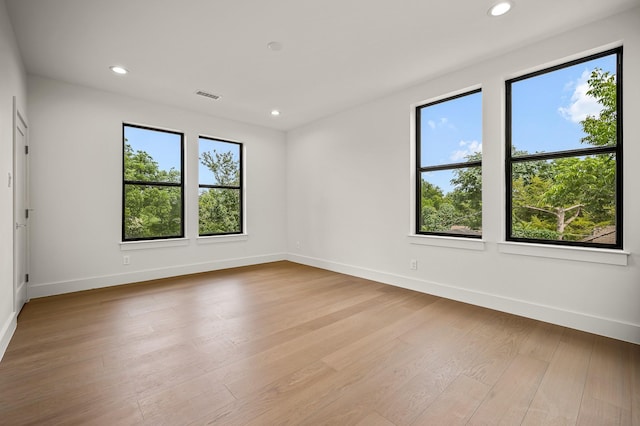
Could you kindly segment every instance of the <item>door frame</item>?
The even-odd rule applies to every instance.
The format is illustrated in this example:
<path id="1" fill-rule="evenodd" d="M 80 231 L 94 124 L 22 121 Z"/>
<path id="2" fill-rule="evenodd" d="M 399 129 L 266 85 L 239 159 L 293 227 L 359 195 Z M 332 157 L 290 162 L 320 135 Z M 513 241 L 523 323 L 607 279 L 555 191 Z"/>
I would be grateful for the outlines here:
<path id="1" fill-rule="evenodd" d="M 25 216 L 29 210 L 29 157 L 22 146 L 18 146 L 18 132 L 21 131 L 24 135 L 24 145 L 29 146 L 28 131 L 29 127 L 25 116 L 20 110 L 17 105 L 17 100 L 14 95 L 13 100 L 13 191 L 13 294 L 13 305 L 16 315 L 20 312 L 25 303 L 29 301 L 28 290 L 28 281 L 23 277 L 18 276 L 19 266 L 20 262 L 24 262 L 25 271 L 28 275 L 30 268 L 30 262 L 29 231 L 28 220 Z M 25 246 L 24 253 L 20 253 L 18 239 L 17 224 L 24 221 L 26 225 L 24 231 L 24 242 Z M 22 187 L 25 193 L 19 195 L 16 183 L 16 179 L 25 179 Z M 24 211 L 17 211 L 17 200 L 22 196 L 24 200 Z M 18 169 L 18 162 L 24 161 L 23 168 L 23 176 L 17 176 Z M 25 259 L 21 259 L 24 255 Z"/>

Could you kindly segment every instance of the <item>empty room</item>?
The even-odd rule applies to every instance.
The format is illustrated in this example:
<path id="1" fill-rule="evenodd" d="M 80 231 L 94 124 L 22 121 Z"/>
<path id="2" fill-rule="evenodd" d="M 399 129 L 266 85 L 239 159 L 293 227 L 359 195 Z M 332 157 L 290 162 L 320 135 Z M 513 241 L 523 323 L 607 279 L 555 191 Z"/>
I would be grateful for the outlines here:
<path id="1" fill-rule="evenodd" d="M 0 0 L 0 425 L 468 425 L 640 425 L 640 42 L 640 0 L 622 0 L 300 1 L 160 0 Z"/>

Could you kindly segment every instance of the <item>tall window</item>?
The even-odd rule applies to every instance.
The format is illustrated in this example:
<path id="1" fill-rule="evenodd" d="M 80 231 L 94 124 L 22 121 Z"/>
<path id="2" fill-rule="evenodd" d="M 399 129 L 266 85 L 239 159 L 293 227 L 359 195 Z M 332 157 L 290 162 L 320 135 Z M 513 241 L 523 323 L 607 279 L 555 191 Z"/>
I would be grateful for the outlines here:
<path id="1" fill-rule="evenodd" d="M 506 81 L 507 109 L 506 149 L 507 213 L 507 239 L 513 241 L 614 248 L 622 248 L 622 123 L 621 105 L 622 83 L 621 74 L 622 48 L 620 48 Z"/>
<path id="2" fill-rule="evenodd" d="M 417 107 L 416 114 L 417 183 L 416 188 L 416 230 L 417 234 L 446 235 L 476 238 L 481 238 L 482 222 L 482 98 L 480 89 Z"/>
<path id="3" fill-rule="evenodd" d="M 199 235 L 203 236 L 227 234 L 238 234 L 243 232 L 242 179 L 242 144 L 228 141 L 204 137 L 199 137 Z"/>
<path id="4" fill-rule="evenodd" d="M 127 124 L 123 124 L 123 198 L 122 241 L 128 241 L 184 237 L 183 206 L 183 133 L 174 132 Z"/>

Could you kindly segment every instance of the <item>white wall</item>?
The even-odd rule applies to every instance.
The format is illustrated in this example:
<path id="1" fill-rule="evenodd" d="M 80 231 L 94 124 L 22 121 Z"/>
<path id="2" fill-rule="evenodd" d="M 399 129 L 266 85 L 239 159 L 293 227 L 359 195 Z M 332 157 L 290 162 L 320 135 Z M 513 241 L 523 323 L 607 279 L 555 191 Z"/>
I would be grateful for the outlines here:
<path id="1" fill-rule="evenodd" d="M 0 1 L 0 360 L 5 351 L 16 325 L 16 317 L 13 306 L 13 188 L 8 186 L 8 177 L 9 173 L 13 174 L 13 97 L 16 97 L 18 107 L 22 112 L 26 112 L 26 81 L 25 74 L 14 36 L 12 26 L 9 20 L 4 1 Z"/>
<path id="2" fill-rule="evenodd" d="M 31 185 L 32 189 L 30 298 L 156 278 L 284 259 L 286 250 L 285 195 L 285 138 L 282 132 L 217 118 L 40 77 L 28 76 L 28 96 L 31 127 Z M 122 122 L 128 122 L 179 130 L 185 133 L 186 193 L 186 240 L 179 245 L 166 247 L 166 243 L 127 244 L 124 248 L 144 247 L 136 250 L 123 250 L 121 243 L 122 157 Z M 197 239 L 197 139 L 199 134 L 242 142 L 245 148 L 247 230 L 249 238 L 213 243 L 214 238 Z M 130 265 L 123 265 L 123 255 L 130 256 Z"/>
<path id="3" fill-rule="evenodd" d="M 388 97 L 321 120 L 290 132 L 287 139 L 288 246 L 291 260 L 372 279 L 639 343 L 640 339 L 640 202 L 637 185 L 640 180 L 640 97 L 640 8 L 522 48 L 509 54 L 462 69 Z M 509 78 L 619 45 L 622 41 L 624 48 L 624 248 L 630 255 L 609 255 L 598 250 L 526 248 L 504 243 L 504 118 L 504 81 Z M 413 220 L 413 174 L 412 105 L 478 85 L 483 87 L 483 206 L 483 243 L 465 244 L 466 248 L 442 247 L 456 243 L 450 240 L 425 237 L 410 237 Z M 418 271 L 409 270 L 410 258 L 418 259 Z M 507 251 L 525 251 L 525 254 L 512 254 Z M 626 266 L 606 263 L 624 262 Z M 575 256 L 582 260 L 566 260 Z"/>

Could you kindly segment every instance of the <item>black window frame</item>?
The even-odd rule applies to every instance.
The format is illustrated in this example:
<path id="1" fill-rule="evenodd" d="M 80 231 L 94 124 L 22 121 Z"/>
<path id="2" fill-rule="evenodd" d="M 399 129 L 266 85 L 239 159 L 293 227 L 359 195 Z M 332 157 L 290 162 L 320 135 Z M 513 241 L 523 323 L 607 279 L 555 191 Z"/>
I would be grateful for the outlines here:
<path id="1" fill-rule="evenodd" d="M 223 139 L 204 135 L 199 135 L 198 140 L 198 148 L 200 145 L 200 140 L 202 139 L 236 145 L 238 146 L 239 156 L 239 177 L 237 186 L 227 185 L 221 185 L 201 184 L 199 173 L 198 176 L 198 190 L 203 189 L 229 189 L 238 190 L 239 202 L 239 231 L 200 234 L 200 219 L 199 196 L 198 197 L 198 236 L 201 237 L 215 236 L 234 235 L 244 234 L 244 144 L 240 142 Z"/>
<path id="2" fill-rule="evenodd" d="M 123 122 L 122 127 L 122 212 L 121 220 L 122 226 L 122 233 L 121 237 L 123 242 L 165 240 L 169 239 L 184 238 L 185 234 L 185 207 L 184 184 L 184 151 L 185 137 L 183 132 L 161 128 Z M 125 180 L 125 152 L 126 148 L 125 135 L 125 129 L 128 127 L 179 135 L 180 137 L 180 182 L 163 182 L 147 181 Z M 180 213 L 180 231 L 179 235 L 158 236 L 133 238 L 126 238 L 125 214 L 126 208 L 125 202 L 126 198 L 126 189 L 127 185 L 131 185 L 168 188 L 169 187 L 180 187 L 180 193 L 181 204 Z"/>
<path id="3" fill-rule="evenodd" d="M 482 88 L 475 89 L 424 104 L 415 107 L 415 122 L 416 164 L 415 213 L 415 231 L 416 235 L 443 236 L 476 239 L 481 239 L 482 235 L 447 232 L 421 231 L 422 201 L 422 173 L 429 172 L 466 168 L 479 167 L 482 174 L 482 160 L 442 164 L 432 166 L 422 167 L 421 162 L 421 148 L 422 144 L 421 125 L 421 110 L 428 107 L 478 93 L 482 93 Z"/>
<path id="4" fill-rule="evenodd" d="M 513 78 L 505 81 L 506 106 L 505 111 L 505 138 L 506 142 L 505 161 L 505 167 L 506 185 L 505 189 L 506 221 L 506 241 L 525 243 L 542 244 L 556 246 L 566 246 L 613 249 L 623 249 L 623 243 L 623 113 L 622 108 L 623 92 L 622 73 L 623 75 L 622 56 L 623 48 L 622 46 L 594 54 Z M 616 115 L 617 121 L 615 146 L 600 146 L 523 155 L 512 157 L 512 119 L 511 88 L 512 84 L 517 82 L 604 57 L 616 54 Z M 513 189 L 512 170 L 514 164 L 530 161 L 550 160 L 562 158 L 571 158 L 599 154 L 614 154 L 616 163 L 616 242 L 611 244 L 575 241 L 535 239 L 531 238 L 513 237 L 512 194 Z"/>

